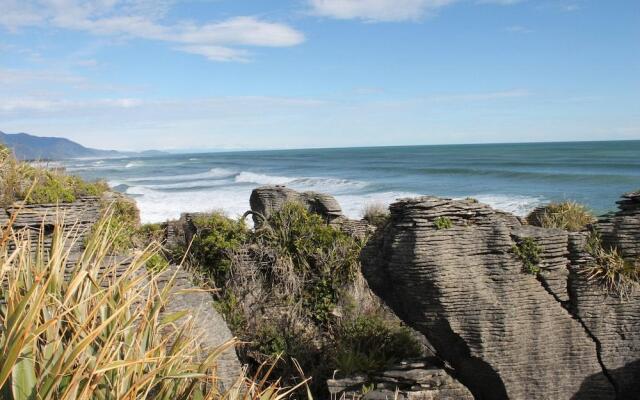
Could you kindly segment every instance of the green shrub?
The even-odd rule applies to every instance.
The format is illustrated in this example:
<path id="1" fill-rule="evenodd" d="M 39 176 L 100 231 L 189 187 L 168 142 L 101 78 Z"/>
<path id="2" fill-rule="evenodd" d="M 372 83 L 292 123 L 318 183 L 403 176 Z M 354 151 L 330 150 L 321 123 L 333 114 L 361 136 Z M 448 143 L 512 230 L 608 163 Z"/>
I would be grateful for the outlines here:
<path id="1" fill-rule="evenodd" d="M 435 219 L 434 223 L 437 230 L 449 229 L 453 227 L 453 223 L 451 219 L 445 216 L 440 216 Z"/>
<path id="2" fill-rule="evenodd" d="M 567 202 L 553 203 L 547 205 L 541 208 L 535 210 L 526 217 L 527 222 L 532 225 L 548 228 L 558 228 L 574 232 L 582 231 L 596 220 L 592 213 L 583 205 L 576 202 L 568 201 Z"/>
<path id="3" fill-rule="evenodd" d="M 339 326 L 336 338 L 334 361 L 335 366 L 344 376 L 356 373 L 371 374 L 382 371 L 393 364 L 405 359 L 417 358 L 423 354 L 420 343 L 415 339 L 407 328 L 386 320 L 376 314 L 359 316 L 352 320 L 344 322 Z"/>
<path id="4" fill-rule="evenodd" d="M 526 237 L 521 240 L 515 245 L 511 249 L 521 261 L 523 264 L 523 270 L 529 274 L 538 275 L 541 271 L 539 264 L 541 260 L 540 256 L 541 250 L 534 238 Z"/>
<path id="5" fill-rule="evenodd" d="M 640 259 L 625 259 L 616 248 L 605 248 L 601 240 L 600 235 L 596 232 L 591 232 L 587 242 L 586 250 L 593 256 L 594 260 L 587 265 L 585 271 L 590 281 L 598 282 L 607 288 L 611 292 L 620 296 L 625 297 L 633 293 L 637 290 L 640 284 Z"/>
<path id="6" fill-rule="evenodd" d="M 113 234 L 112 241 L 111 251 L 115 253 L 121 253 L 131 249 L 135 244 L 135 240 L 139 227 L 139 213 L 135 201 L 124 196 L 124 195 L 114 195 L 101 201 L 101 217 L 98 223 L 93 226 L 91 231 L 87 237 L 86 241 L 92 240 L 102 228 Z"/>
<path id="7" fill-rule="evenodd" d="M 362 214 L 364 220 L 368 222 L 368 223 L 377 227 L 384 226 L 388 220 L 390 215 L 388 207 L 377 203 L 375 203 L 366 205 L 364 209 Z"/>
<path id="8" fill-rule="evenodd" d="M 302 282 L 302 299 L 309 316 L 319 323 L 327 322 L 338 298 L 340 288 L 352 281 L 359 267 L 359 256 L 362 244 L 347 234 L 325 223 L 319 215 L 308 212 L 303 206 L 297 203 L 287 203 L 270 217 L 256 233 L 256 240 L 261 247 L 275 249 L 280 258 L 289 260 L 294 270 L 287 273 L 296 274 L 294 278 Z"/>
<path id="9" fill-rule="evenodd" d="M 215 285 L 220 286 L 224 283 L 230 270 L 231 264 L 228 256 L 230 252 L 238 249 L 248 238 L 249 232 L 243 220 L 234 220 L 227 217 L 220 213 L 211 213 L 213 214 L 198 216 L 192 221 L 197 228 L 197 233 L 194 237 L 192 242 L 190 255 L 193 261 L 210 273 L 214 281 Z"/>
<path id="10" fill-rule="evenodd" d="M 146 263 L 146 267 L 148 271 L 155 273 L 161 272 L 168 268 L 170 264 L 169 262 L 163 254 L 159 252 L 153 254 L 147 259 Z"/>

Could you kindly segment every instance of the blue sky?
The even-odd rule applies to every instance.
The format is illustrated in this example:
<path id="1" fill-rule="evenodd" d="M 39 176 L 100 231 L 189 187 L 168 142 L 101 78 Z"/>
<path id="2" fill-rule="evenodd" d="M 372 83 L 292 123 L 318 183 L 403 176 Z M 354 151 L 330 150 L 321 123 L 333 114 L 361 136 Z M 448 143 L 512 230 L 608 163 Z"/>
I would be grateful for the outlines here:
<path id="1" fill-rule="evenodd" d="M 67 137 L 93 147 L 124 149 L 198 149 L 283 148 L 533 141 L 640 139 L 640 2 L 636 0 L 285 0 L 181 0 L 0 0 L 0 131 Z"/>

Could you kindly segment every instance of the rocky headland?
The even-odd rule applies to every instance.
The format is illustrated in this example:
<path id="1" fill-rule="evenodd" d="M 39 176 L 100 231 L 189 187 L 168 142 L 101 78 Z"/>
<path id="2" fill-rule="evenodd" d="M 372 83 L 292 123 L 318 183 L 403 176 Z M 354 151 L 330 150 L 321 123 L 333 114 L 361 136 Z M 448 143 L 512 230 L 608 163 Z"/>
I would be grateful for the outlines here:
<path id="1" fill-rule="evenodd" d="M 618 203 L 619 209 L 576 231 L 530 225 L 526 221 L 470 199 L 458 200 L 428 197 L 397 200 L 380 222 L 347 219 L 333 196 L 311 192 L 300 193 L 280 185 L 256 188 L 249 198 L 255 229 L 249 229 L 241 222 L 213 214 L 185 214 L 178 220 L 145 228 L 143 241 L 155 240 L 163 244 L 161 275 L 175 277 L 176 300 L 166 306 L 167 316 L 183 310 L 196 318 L 203 348 L 219 346 L 235 336 L 249 343 L 227 350 L 217 366 L 222 381 L 230 385 L 245 364 L 257 366 L 274 356 L 282 357 L 275 372 L 295 384 L 298 364 L 312 380 L 311 386 L 317 398 L 496 399 L 636 399 L 640 390 L 640 293 L 637 282 L 628 280 L 640 267 L 640 192 L 625 194 Z M 61 220 L 65 234 L 78 236 L 69 251 L 80 256 L 84 237 L 103 216 L 102 205 L 117 196 L 108 192 L 99 196 L 85 196 L 60 204 L 9 204 L 0 210 L 1 223 L 50 237 Z M 626 273 L 608 276 L 603 262 L 607 251 L 615 251 Z M 217 289 L 214 295 L 197 289 L 203 287 Z"/>

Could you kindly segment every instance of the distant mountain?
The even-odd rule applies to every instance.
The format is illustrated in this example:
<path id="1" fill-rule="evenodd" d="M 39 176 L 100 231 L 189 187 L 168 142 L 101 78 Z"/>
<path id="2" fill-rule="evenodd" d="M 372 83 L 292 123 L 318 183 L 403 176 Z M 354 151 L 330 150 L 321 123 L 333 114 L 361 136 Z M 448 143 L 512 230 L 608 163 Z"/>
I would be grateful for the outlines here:
<path id="1" fill-rule="evenodd" d="M 157 155 L 163 153 L 156 151 L 148 151 L 143 153 L 121 152 L 113 150 L 102 150 L 85 147 L 75 142 L 65 138 L 55 137 L 40 137 L 24 133 L 8 134 L 0 131 L 0 143 L 4 144 L 13 150 L 17 158 L 25 160 L 55 160 L 73 158 L 98 157 L 111 157 L 141 155 Z"/>

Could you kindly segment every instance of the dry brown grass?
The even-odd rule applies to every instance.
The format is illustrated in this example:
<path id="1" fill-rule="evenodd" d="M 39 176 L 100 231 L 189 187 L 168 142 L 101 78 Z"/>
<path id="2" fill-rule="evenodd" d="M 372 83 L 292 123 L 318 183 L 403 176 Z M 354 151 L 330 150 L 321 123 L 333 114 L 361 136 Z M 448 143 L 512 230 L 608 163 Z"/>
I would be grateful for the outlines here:
<path id="1" fill-rule="evenodd" d="M 364 206 L 362 213 L 362 218 L 372 225 L 377 226 L 381 226 L 385 224 L 389 218 L 390 215 L 388 207 L 381 203 L 371 203 Z"/>
<path id="2" fill-rule="evenodd" d="M 539 209 L 535 210 L 526 218 L 529 224 L 546 228 L 559 228 L 574 232 L 583 231 L 596 220 L 592 213 L 583 205 L 572 201 L 553 203 L 547 205 Z"/>
<path id="3" fill-rule="evenodd" d="M 620 252 L 615 248 L 607 248 L 603 245 L 599 235 L 595 232 L 590 235 L 588 240 L 587 247 L 588 252 L 593 256 L 594 260 L 586 266 L 585 273 L 590 281 L 598 283 L 602 285 L 612 293 L 625 298 L 635 293 L 640 287 L 640 259 L 631 260 L 623 258 Z"/>

